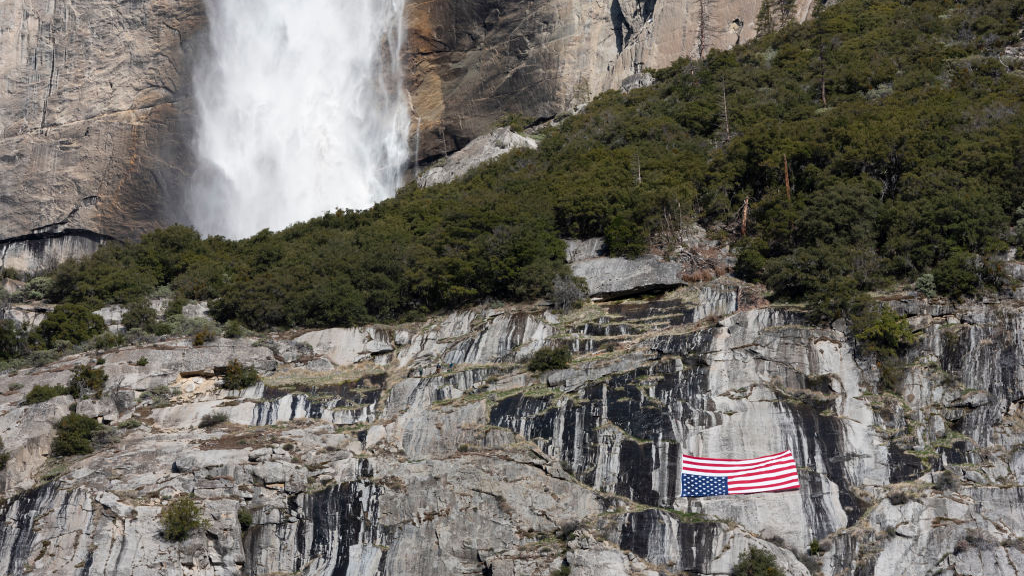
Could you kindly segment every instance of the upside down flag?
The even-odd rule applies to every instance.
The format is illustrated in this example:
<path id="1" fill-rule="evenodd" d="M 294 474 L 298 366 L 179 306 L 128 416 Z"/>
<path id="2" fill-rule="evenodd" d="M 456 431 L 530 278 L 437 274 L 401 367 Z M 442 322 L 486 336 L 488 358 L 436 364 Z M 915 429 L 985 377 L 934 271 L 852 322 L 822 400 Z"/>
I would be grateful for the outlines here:
<path id="1" fill-rule="evenodd" d="M 682 488 L 681 497 L 692 497 L 791 490 L 799 488 L 799 479 L 792 450 L 754 459 L 742 460 L 702 458 L 682 455 Z"/>

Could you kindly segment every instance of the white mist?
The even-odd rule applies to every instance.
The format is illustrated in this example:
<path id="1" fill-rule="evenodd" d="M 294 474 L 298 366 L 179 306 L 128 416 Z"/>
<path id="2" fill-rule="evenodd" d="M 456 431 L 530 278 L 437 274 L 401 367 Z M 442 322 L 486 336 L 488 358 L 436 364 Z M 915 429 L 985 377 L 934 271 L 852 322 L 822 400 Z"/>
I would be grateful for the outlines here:
<path id="1" fill-rule="evenodd" d="M 198 120 L 196 150 L 199 167 L 192 182 L 187 211 L 191 223 L 202 233 L 241 238 L 267 228 L 275 230 L 338 208 L 362 209 L 394 194 L 400 182 L 403 163 L 407 160 L 408 109 L 401 80 L 400 51 L 403 39 L 402 13 L 405 0 L 205 0 L 210 28 L 210 52 L 194 73 Z"/>

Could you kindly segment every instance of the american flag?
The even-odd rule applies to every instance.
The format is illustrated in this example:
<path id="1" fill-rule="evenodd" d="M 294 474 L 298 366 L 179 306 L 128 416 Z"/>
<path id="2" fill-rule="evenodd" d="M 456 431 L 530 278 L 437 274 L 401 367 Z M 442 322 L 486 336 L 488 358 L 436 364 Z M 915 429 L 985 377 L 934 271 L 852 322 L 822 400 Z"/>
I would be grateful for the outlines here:
<path id="1" fill-rule="evenodd" d="M 788 451 L 758 458 L 743 460 L 701 458 L 682 455 L 682 497 L 714 496 L 719 495 L 790 490 L 799 489 L 799 479 L 792 451 Z"/>

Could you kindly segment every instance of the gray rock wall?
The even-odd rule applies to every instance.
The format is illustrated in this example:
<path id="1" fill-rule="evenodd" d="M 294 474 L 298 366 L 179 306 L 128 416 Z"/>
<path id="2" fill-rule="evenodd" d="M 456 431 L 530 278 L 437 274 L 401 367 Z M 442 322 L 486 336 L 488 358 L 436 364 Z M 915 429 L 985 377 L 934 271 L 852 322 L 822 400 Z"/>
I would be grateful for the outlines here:
<path id="1" fill-rule="evenodd" d="M 223 339 L 199 349 L 182 340 L 100 353 L 110 379 L 102 399 L 78 401 L 78 411 L 112 424 L 91 456 L 57 459 L 48 455 L 53 425 L 73 404 L 68 395 L 27 407 L 21 401 L 34 384 L 64 384 L 84 356 L 0 376 L 0 434 L 11 457 L 0 479 L 6 502 L 0 510 L 0 563 L 9 574 L 133 574 L 547 574 L 565 568 L 578 575 L 724 574 L 751 545 L 767 549 L 789 574 L 1016 574 L 1024 544 L 1021 357 L 1020 304 L 1008 301 L 952 307 L 911 300 L 891 302 L 919 331 L 900 378 L 883 384 L 873 357 L 863 355 L 843 329 L 809 325 L 799 311 L 767 307 L 737 310 L 742 285 L 720 280 L 648 299 L 590 305 L 560 317 L 536 309 L 468 310 L 413 325 L 313 332 L 299 338 Z M 803 484 L 799 492 L 679 499 L 679 455 L 748 457 L 793 449 Z M 181 544 L 161 539 L 158 513 L 170 497 L 189 492 L 202 504 L 208 526 Z M 220 390 L 215 377 L 180 375 L 220 367 L 233 358 L 258 367 L 265 382 L 241 393 Z M 529 374 L 522 364 L 543 343 L 564 342 L 576 351 L 568 369 Z M 226 413 L 229 423 L 200 429 L 202 415 Z M 254 525 L 243 533 L 236 517 L 239 509 L 250 510 Z M 134 418 L 139 428 L 115 427 Z"/>
<path id="2" fill-rule="evenodd" d="M 187 44 L 203 21 L 202 3 L 197 0 L 160 0 L 141 2 L 46 0 L 13 0 L 0 5 L 0 133 L 0 249 L 8 253 L 4 265 L 29 270 L 92 250 L 99 239 L 131 239 L 172 218 L 177 199 L 170 194 L 188 173 L 188 134 L 182 120 L 182 103 L 188 93 Z M 53 237 L 66 234 L 77 244 L 69 249 Z"/>

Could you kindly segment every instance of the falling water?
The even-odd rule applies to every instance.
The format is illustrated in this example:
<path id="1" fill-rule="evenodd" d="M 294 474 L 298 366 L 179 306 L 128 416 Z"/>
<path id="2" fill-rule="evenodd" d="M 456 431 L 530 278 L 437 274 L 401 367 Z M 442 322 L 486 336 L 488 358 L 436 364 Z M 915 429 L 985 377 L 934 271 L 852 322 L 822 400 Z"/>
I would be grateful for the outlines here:
<path id="1" fill-rule="evenodd" d="M 393 194 L 400 182 L 402 166 L 407 157 L 408 110 L 401 81 L 400 56 L 404 0 L 205 0 L 210 28 L 210 53 L 195 73 L 198 122 L 196 148 L 199 167 L 193 178 L 187 210 L 191 222 L 200 232 L 240 238 L 266 228 L 276 230 L 337 208 L 363 209 Z"/>

